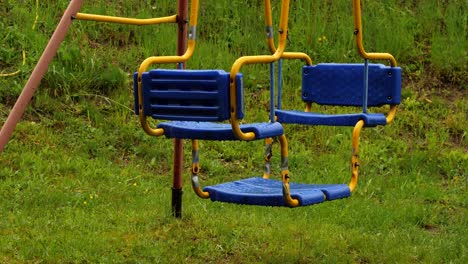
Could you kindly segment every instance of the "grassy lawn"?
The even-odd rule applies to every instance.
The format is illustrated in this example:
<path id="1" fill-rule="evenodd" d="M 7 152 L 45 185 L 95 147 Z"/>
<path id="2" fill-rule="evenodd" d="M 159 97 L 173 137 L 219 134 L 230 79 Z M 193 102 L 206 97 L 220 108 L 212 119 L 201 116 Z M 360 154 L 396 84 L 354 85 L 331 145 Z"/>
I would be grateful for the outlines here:
<path id="1" fill-rule="evenodd" d="M 394 54 L 403 70 L 402 102 L 394 122 L 388 126 L 364 129 L 361 136 L 360 155 L 360 182 L 350 198 L 295 209 L 215 203 L 197 198 L 190 188 L 190 142 L 184 144 L 184 176 L 183 217 L 177 220 L 171 215 L 172 140 L 150 137 L 144 133 L 133 111 L 132 74 L 147 56 L 175 54 L 175 25 L 163 25 L 141 27 L 80 21 L 75 21 L 26 113 L 0 157 L 0 263 L 346 263 L 468 263 L 467 173 L 468 169 L 467 112 L 467 7 L 465 1 L 363 1 L 364 43 L 369 51 L 385 51 Z M 20 1 L 2 0 L 0 7 L 0 74 L 21 71 L 13 76 L 0 76 L 0 125 L 5 120 L 68 3 L 64 1 Z M 201 1 L 196 52 L 187 66 L 192 69 L 229 69 L 238 56 L 269 53 L 264 37 L 263 1 Z M 315 62 L 361 62 L 354 48 L 351 1 L 292 1 L 288 50 L 307 52 Z M 316 183 L 347 183 L 350 177 L 351 139 L 352 128 L 328 127 L 307 127 L 290 125 L 285 127 L 289 142 L 289 166 L 293 182 Z M 205 142 L 201 143 L 202 184 L 208 185 L 262 174 L 263 142 Z M 144 18 L 171 15 L 177 11 L 175 1 L 100 1 L 85 1 L 81 12 Z M 268 66 L 244 66 L 247 106 L 247 121 L 267 121 L 269 88 Z M 301 62 L 287 61 L 284 67 L 284 107 L 303 109 L 300 97 Z M 276 143 L 273 161 L 275 172 L 279 172 L 279 148 Z M 274 21 L 278 20 L 279 1 L 273 1 Z"/>

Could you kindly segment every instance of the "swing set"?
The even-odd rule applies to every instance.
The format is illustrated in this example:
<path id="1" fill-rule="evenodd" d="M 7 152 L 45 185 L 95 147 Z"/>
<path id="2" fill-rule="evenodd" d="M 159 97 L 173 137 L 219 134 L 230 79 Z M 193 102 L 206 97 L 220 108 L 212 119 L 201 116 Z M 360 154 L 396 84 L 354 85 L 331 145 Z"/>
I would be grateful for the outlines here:
<path id="1" fill-rule="evenodd" d="M 349 197 L 357 186 L 359 164 L 358 155 L 360 134 L 363 127 L 383 126 L 392 122 L 401 99 L 401 70 L 390 53 L 369 53 L 364 50 L 360 0 L 353 0 L 354 34 L 358 52 L 364 63 L 324 63 L 313 65 L 311 58 L 303 52 L 287 52 L 286 47 L 290 0 L 282 0 L 278 31 L 278 44 L 275 46 L 270 0 L 264 0 L 265 29 L 270 54 L 239 57 L 233 64 L 229 72 L 220 69 L 212 70 L 185 70 L 185 64 L 193 55 L 196 44 L 199 0 L 192 0 L 190 7 L 190 20 L 188 20 L 188 0 L 179 0 L 179 10 L 177 15 L 150 19 L 134 19 L 77 13 L 82 1 L 72 0 L 48 46 L 54 45 L 55 51 L 50 51 L 47 47 L 44 53 L 55 52 L 72 19 L 140 25 L 166 23 L 178 23 L 178 56 L 155 56 L 144 59 L 134 77 L 134 95 L 135 111 L 145 132 L 152 136 L 163 136 L 174 139 L 174 177 L 172 209 L 175 216 L 180 218 L 182 195 L 181 172 L 182 140 L 191 140 L 192 151 L 191 184 L 197 196 L 214 201 L 253 205 L 299 207 Z M 283 125 L 294 124 L 314 126 L 353 126 L 351 165 L 351 179 L 349 184 L 309 184 L 292 182 L 288 168 L 288 143 Z M 202 187 L 199 177 L 200 171 L 199 140 L 234 141 L 265 140 L 264 172 L 262 176 L 243 179 L 211 186 Z M 251 64 L 270 64 L 270 112 L 268 121 L 256 123 L 240 123 L 246 113 L 242 67 Z M 305 61 L 302 70 L 302 100 L 305 104 L 305 110 L 282 109 L 282 62 L 285 58 Z M 0 152 L 22 114 L 21 110 L 16 110 L 18 103 L 25 107 L 41 77 L 34 77 L 37 66 L 12 112 L 12 121 L 8 118 L 0 133 Z M 271 164 L 273 137 L 279 141 L 281 157 L 279 180 L 270 178 L 272 174 Z M 312 104 L 343 107 L 347 110 L 362 106 L 362 111 L 343 114 L 333 114 L 312 112 Z M 389 105 L 387 113 L 368 112 L 370 107 L 380 107 Z M 370 59 L 388 61 L 390 65 L 368 63 Z M 177 64 L 177 69 L 161 68 L 163 64 Z M 278 80 L 275 86 L 274 65 L 278 65 Z M 154 126 L 150 124 L 150 119 L 161 120 Z M 44 64 L 41 69 L 43 76 L 45 72 Z M 35 83 L 30 84 L 32 78 Z"/>

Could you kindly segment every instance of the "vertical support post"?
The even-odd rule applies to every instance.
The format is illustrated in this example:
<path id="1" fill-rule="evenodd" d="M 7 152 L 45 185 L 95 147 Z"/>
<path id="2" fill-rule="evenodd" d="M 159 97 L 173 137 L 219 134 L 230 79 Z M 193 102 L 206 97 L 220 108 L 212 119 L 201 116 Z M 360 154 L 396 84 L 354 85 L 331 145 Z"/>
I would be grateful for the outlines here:
<path id="1" fill-rule="evenodd" d="M 48 68 L 48 67 L 56 53 L 68 30 L 72 23 L 72 17 L 78 12 L 81 7 L 83 0 L 72 0 L 68 6 L 42 54 L 27 82 L 0 131 L 0 152 L 1 154 L 17 124 L 20 120 Z"/>
<path id="2" fill-rule="evenodd" d="M 172 213 L 174 217 L 178 218 L 182 218 L 182 177 L 183 145 L 183 140 L 175 138 L 174 141 L 174 150 L 173 173 L 172 202 Z M 178 25 L 177 36 L 177 55 L 182 55 L 185 53 L 187 46 L 187 30 L 188 8 L 188 0 L 178 0 L 178 10 L 177 21 Z M 186 64 L 180 64 L 176 66 L 180 69 L 184 69 Z"/>

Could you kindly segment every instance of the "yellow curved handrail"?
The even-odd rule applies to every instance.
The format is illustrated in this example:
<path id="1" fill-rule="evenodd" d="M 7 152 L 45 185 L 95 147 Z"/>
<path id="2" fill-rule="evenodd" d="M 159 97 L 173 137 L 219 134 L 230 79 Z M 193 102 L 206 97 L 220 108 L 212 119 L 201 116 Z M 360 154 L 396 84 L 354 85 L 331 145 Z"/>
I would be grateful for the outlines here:
<path id="1" fill-rule="evenodd" d="M 200 171 L 200 166 L 198 158 L 199 147 L 198 140 L 193 139 L 195 140 L 192 140 L 192 188 L 198 197 L 206 199 L 210 197 L 210 196 L 209 192 L 204 192 L 200 186 L 198 179 L 198 175 Z"/>
<path id="2" fill-rule="evenodd" d="M 359 139 L 361 131 L 365 124 L 363 120 L 360 120 L 355 126 L 353 130 L 352 137 L 352 161 L 351 159 L 352 167 L 352 175 L 351 180 L 347 187 L 349 187 L 351 192 L 353 192 L 356 187 L 358 182 L 359 164 L 358 156 L 359 148 Z"/>
<path id="3" fill-rule="evenodd" d="M 281 149 L 281 173 L 283 188 L 283 198 L 286 204 L 291 207 L 296 207 L 300 205 L 299 199 L 295 199 L 291 197 L 290 191 L 290 187 L 289 183 L 290 179 L 288 167 L 288 144 L 286 136 L 284 134 L 279 137 L 279 138 Z"/>
<path id="4" fill-rule="evenodd" d="M 300 52 L 283 52 L 283 54 L 280 58 L 287 59 L 300 59 L 304 60 L 307 65 L 312 65 L 312 60 L 306 53 Z M 264 0 L 264 10 L 265 22 L 265 26 L 267 30 L 271 29 L 273 24 L 272 19 L 271 4 L 271 0 Z M 269 49 L 271 53 L 275 53 L 277 49 L 276 48 L 274 42 L 273 36 L 271 35 L 267 35 L 267 42 Z"/>
<path id="5" fill-rule="evenodd" d="M 367 53 L 363 46 L 363 36 L 362 21 L 360 0 L 353 0 L 353 6 L 354 22 L 355 28 L 354 32 L 356 44 L 359 54 L 365 59 L 386 60 L 390 61 L 392 67 L 396 67 L 397 63 L 395 59 L 392 54 L 386 53 Z"/>
<path id="6" fill-rule="evenodd" d="M 237 59 L 234 63 L 231 69 L 230 74 L 230 119 L 233 132 L 238 139 L 245 140 L 252 140 L 256 137 L 254 132 L 250 132 L 244 133 L 240 128 L 239 121 L 237 117 L 237 109 L 236 80 L 236 76 L 239 72 L 242 66 L 246 64 L 251 64 L 262 63 L 264 64 L 274 62 L 279 60 L 283 54 L 284 50 L 286 46 L 286 39 L 288 24 L 289 10 L 289 6 L 290 0 L 283 0 L 282 3 L 280 19 L 279 42 L 279 46 L 275 53 L 271 55 L 244 56 Z"/>
<path id="7" fill-rule="evenodd" d="M 396 67 L 397 65 L 396 59 L 389 53 L 367 53 L 364 48 L 363 43 L 362 15 L 361 14 L 361 0 L 353 0 L 353 6 L 354 24 L 355 28 L 354 32 L 356 44 L 359 55 L 365 59 L 384 60 L 389 60 L 392 67 Z M 396 113 L 397 107 L 396 105 L 391 105 L 388 114 L 387 112 L 386 123 L 388 124 L 392 122 L 394 118 Z"/>
<path id="8" fill-rule="evenodd" d="M 142 62 L 139 68 L 138 73 L 138 102 L 139 116 L 140 122 L 144 131 L 148 134 L 154 136 L 160 136 L 164 134 L 164 130 L 160 128 L 152 128 L 143 112 L 142 84 L 141 77 L 143 73 L 147 70 L 150 65 L 155 64 L 182 63 L 190 59 L 193 54 L 195 47 L 195 36 L 189 36 L 188 45 L 187 49 L 183 55 L 179 56 L 153 56 L 146 59 Z M 198 16 L 199 0 L 193 0 L 191 6 L 190 21 L 189 26 L 190 30 L 195 31 L 197 23 Z M 196 34 L 193 31 L 192 34 Z"/>

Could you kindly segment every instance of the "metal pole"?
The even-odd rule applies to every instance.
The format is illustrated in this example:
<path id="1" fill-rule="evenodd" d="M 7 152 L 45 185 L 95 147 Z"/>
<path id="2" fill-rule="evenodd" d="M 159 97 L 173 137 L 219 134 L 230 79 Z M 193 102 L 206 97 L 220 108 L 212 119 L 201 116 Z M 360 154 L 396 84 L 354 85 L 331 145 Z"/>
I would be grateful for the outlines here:
<path id="1" fill-rule="evenodd" d="M 72 0 L 63 15 L 55 31 L 51 37 L 45 49 L 27 82 L 0 131 L 0 154 L 2 153 L 18 122 L 19 122 L 36 90 L 48 67 L 56 53 L 68 30 L 72 22 L 72 17 L 78 12 L 81 7 L 83 0 Z"/>
<path id="2" fill-rule="evenodd" d="M 274 62 L 271 62 L 270 65 L 270 122 L 273 123 L 275 122 L 275 101 L 274 103 L 275 97 L 275 83 L 274 76 L 275 78 L 274 67 Z"/>
<path id="3" fill-rule="evenodd" d="M 174 217 L 178 218 L 182 218 L 182 172 L 183 150 L 183 140 L 175 138 L 174 141 L 174 150 L 173 173 L 172 202 L 172 213 Z M 188 0 L 178 0 L 178 12 L 177 21 L 178 25 L 177 36 L 177 55 L 182 55 L 185 53 L 187 46 L 187 30 L 188 8 Z M 186 64 L 179 64 L 177 67 L 180 69 L 184 69 Z"/>
<path id="4" fill-rule="evenodd" d="M 367 113 L 368 97 L 368 84 L 369 70 L 368 59 L 365 59 L 364 62 L 364 76 L 363 95 L 363 103 L 362 105 L 363 113 Z"/>

